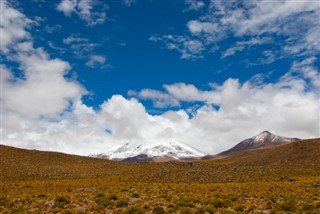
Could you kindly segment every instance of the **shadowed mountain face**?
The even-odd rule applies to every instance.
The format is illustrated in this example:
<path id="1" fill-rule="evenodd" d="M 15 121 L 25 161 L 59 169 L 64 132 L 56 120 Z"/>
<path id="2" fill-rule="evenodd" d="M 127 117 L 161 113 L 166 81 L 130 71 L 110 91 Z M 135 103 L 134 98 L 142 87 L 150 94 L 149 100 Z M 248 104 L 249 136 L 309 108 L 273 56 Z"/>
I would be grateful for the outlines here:
<path id="1" fill-rule="evenodd" d="M 251 138 L 249 138 L 239 143 L 232 148 L 217 155 L 222 156 L 228 156 L 251 150 L 256 149 L 266 148 L 280 145 L 293 142 L 300 140 L 301 139 L 295 138 L 290 138 L 278 136 L 273 134 L 268 131 L 264 131 L 259 134 Z"/>

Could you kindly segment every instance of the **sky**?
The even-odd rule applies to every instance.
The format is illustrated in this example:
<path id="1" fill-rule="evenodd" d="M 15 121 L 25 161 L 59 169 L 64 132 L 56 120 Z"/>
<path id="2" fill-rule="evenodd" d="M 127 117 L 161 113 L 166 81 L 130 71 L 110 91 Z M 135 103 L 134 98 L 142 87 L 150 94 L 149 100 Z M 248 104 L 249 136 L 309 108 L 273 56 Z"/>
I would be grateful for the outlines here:
<path id="1" fill-rule="evenodd" d="M 84 155 L 104 152 L 128 142 L 158 144 L 174 141 L 185 143 L 212 155 L 228 149 L 243 140 L 266 130 L 282 136 L 304 138 L 320 137 L 320 78 L 319 74 L 320 60 L 320 0 L 312 0 L 243 1 L 235 0 L 60 0 L 0 0 L 1 84 L 1 144 L 23 148 L 54 151 Z"/>

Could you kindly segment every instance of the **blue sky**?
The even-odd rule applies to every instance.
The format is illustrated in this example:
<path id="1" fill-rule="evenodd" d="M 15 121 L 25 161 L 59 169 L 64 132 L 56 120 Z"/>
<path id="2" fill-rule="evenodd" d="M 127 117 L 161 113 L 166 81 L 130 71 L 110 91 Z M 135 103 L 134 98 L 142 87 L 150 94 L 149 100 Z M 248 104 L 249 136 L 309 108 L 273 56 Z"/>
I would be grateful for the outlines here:
<path id="1" fill-rule="evenodd" d="M 272 2 L 268 1 L 136 0 L 109 1 L 63 0 L 48 1 L 44 0 L 20 1 L 1 1 L 2 63 L 2 101 L 3 128 L 2 143 L 27 148 L 61 151 L 80 154 L 93 153 L 132 141 L 155 142 L 180 141 L 213 153 L 226 149 L 243 139 L 266 129 L 281 135 L 306 138 L 319 136 L 319 75 L 320 29 L 318 21 L 320 17 L 320 0 L 295 1 L 287 0 Z"/>

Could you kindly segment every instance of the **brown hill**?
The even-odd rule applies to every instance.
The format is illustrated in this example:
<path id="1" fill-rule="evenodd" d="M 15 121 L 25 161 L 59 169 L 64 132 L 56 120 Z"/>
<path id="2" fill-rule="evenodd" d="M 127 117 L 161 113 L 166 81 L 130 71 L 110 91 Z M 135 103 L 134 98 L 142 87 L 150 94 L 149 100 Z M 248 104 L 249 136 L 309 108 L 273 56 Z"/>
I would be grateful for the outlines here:
<path id="1" fill-rule="evenodd" d="M 230 162 L 238 165 L 255 166 L 278 165 L 309 165 L 320 166 L 320 138 L 315 139 L 302 140 L 290 143 L 269 148 L 259 149 L 244 152 L 228 157 L 216 160 L 215 162 Z"/>
<path id="2" fill-rule="evenodd" d="M 2 145 L 0 145 L 0 180 L 12 179 L 35 178 L 88 178 L 113 174 L 120 174 L 128 170 L 128 166 L 126 164 L 102 159 L 71 155 L 55 152 L 48 152 L 42 151 L 21 149 Z"/>

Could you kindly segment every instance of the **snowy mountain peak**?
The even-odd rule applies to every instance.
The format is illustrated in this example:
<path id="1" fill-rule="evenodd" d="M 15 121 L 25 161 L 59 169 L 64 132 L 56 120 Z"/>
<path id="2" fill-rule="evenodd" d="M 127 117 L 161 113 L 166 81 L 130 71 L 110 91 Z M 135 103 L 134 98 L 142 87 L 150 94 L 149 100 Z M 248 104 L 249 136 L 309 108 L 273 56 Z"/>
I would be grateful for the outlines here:
<path id="1" fill-rule="evenodd" d="M 268 131 L 264 131 L 259 134 L 253 137 L 246 140 L 247 141 L 251 141 L 251 139 L 253 143 L 258 143 L 269 144 L 276 143 L 274 144 L 279 144 L 293 141 L 293 139 L 291 138 L 284 137 L 272 134 L 272 133 Z"/>
<path id="2" fill-rule="evenodd" d="M 259 134 L 253 137 L 254 140 L 257 141 L 262 141 L 266 139 L 266 138 L 275 137 L 277 137 L 270 132 L 268 131 L 264 131 Z"/>
<path id="3" fill-rule="evenodd" d="M 299 140 L 300 139 L 294 138 L 289 138 L 275 135 L 268 131 L 264 131 L 259 134 L 251 138 L 245 139 L 247 140 L 242 141 L 230 149 L 224 152 L 220 153 L 220 155 L 230 155 L 254 149 L 270 147 L 279 145 L 292 142 Z"/>
<path id="4" fill-rule="evenodd" d="M 156 144 L 138 143 L 127 143 L 119 147 L 106 152 L 107 153 L 103 153 L 96 155 L 91 155 L 96 157 L 105 158 L 115 160 L 122 160 L 135 157 L 141 156 L 149 158 L 160 157 L 164 157 L 170 159 L 198 158 L 208 155 L 201 151 L 183 143 L 177 142 L 169 142 L 167 143 Z"/>

